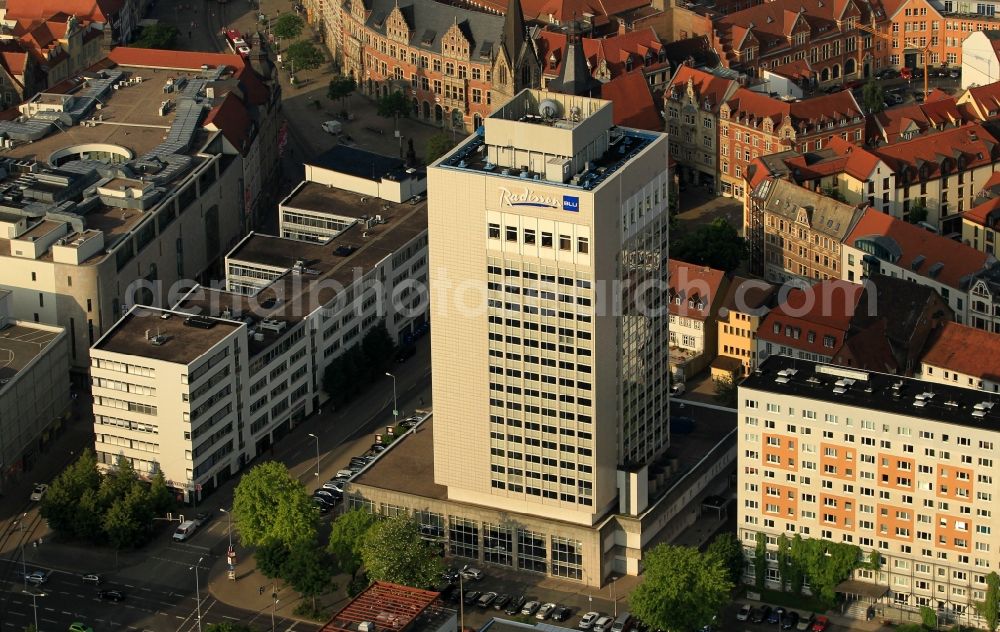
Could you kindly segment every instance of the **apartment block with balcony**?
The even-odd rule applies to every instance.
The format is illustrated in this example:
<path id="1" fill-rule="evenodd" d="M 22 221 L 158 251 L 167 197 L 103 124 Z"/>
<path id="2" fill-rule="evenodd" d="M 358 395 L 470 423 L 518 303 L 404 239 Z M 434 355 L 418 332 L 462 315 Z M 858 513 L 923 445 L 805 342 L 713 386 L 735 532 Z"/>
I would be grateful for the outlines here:
<path id="1" fill-rule="evenodd" d="M 983 393 L 881 373 L 775 356 L 764 363 L 739 387 L 739 538 L 751 552 L 758 533 L 764 533 L 769 553 L 777 550 L 778 536 L 816 538 L 857 545 L 866 557 L 874 550 L 883 560 L 879 570 L 858 568 L 850 579 L 869 585 L 863 590 L 883 603 L 914 610 L 925 606 L 967 624 L 979 623 L 973 604 L 985 598 L 986 576 L 1000 564 L 1000 542 L 993 531 L 997 481 L 995 446 L 1000 440 L 1000 413 Z M 769 585 L 777 586 L 778 570 L 769 560 L 766 575 Z M 846 585 L 839 590 L 857 592 L 857 587 Z"/>

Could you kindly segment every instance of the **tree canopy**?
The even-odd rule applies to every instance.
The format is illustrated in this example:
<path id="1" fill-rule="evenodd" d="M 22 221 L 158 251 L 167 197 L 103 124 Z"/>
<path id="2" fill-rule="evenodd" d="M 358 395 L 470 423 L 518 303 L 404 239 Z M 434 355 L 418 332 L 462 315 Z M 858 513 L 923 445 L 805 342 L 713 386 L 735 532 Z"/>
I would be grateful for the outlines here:
<path id="1" fill-rule="evenodd" d="M 145 544 L 152 535 L 154 519 L 174 510 L 176 502 L 172 493 L 168 488 L 161 472 L 154 474 L 150 482 L 142 480 L 128 459 L 120 458 L 117 464 L 103 474 L 98 468 L 94 453 L 87 448 L 81 456 L 54 479 L 41 503 L 41 513 L 54 531 L 64 538 L 98 544 L 109 544 L 117 548 L 137 547 Z"/>
<path id="2" fill-rule="evenodd" d="M 329 81 L 327 96 L 330 100 L 342 101 L 351 95 L 357 88 L 357 82 L 352 76 L 346 75 L 338 75 Z"/>
<path id="3" fill-rule="evenodd" d="M 296 39 L 302 32 L 305 24 L 303 19 L 295 13 L 285 13 L 278 18 L 271 26 L 271 31 L 274 36 L 283 39 Z"/>
<path id="4" fill-rule="evenodd" d="M 398 90 L 387 95 L 380 97 L 377 102 L 377 112 L 379 116 L 387 118 L 402 117 L 408 116 L 410 111 L 408 101 L 404 94 Z"/>
<path id="5" fill-rule="evenodd" d="M 421 538 L 418 525 L 407 515 L 401 514 L 394 517 L 380 520 L 370 527 L 361 544 L 361 557 L 369 578 L 374 581 L 386 581 L 419 588 L 424 588 L 434 585 L 438 579 L 443 568 L 441 560 L 435 554 L 431 546 Z"/>
<path id="6" fill-rule="evenodd" d="M 290 549 L 284 565 L 283 577 L 301 596 L 312 600 L 312 610 L 316 611 L 316 598 L 328 590 L 332 585 L 332 577 L 334 569 L 327 553 L 323 548 L 315 546 L 312 542 L 304 543 L 300 542 L 294 545 Z"/>
<path id="7" fill-rule="evenodd" d="M 745 243 L 735 228 L 722 218 L 718 218 L 708 224 L 703 225 L 684 235 L 678 240 L 670 245 L 670 253 L 672 258 L 698 265 L 703 265 L 729 272 L 738 266 L 745 253 Z"/>
<path id="8" fill-rule="evenodd" d="M 676 630 L 697 630 L 709 624 L 729 599 L 733 584 L 730 578 L 730 569 L 715 555 L 703 554 L 694 548 L 661 544 L 652 549 L 644 555 L 644 580 L 632 592 L 629 601 L 632 612 L 641 620 L 652 628 Z"/>
<path id="9" fill-rule="evenodd" d="M 323 378 L 323 387 L 334 406 L 340 406 L 350 401 L 362 392 L 373 382 L 384 377 L 385 371 L 395 354 L 396 348 L 383 320 L 367 332 L 360 343 L 350 347 L 328 365 Z"/>
<path id="10" fill-rule="evenodd" d="M 721 533 L 714 538 L 706 549 L 706 555 L 720 561 L 727 570 L 730 581 L 735 585 L 741 581 L 746 564 L 743 551 L 743 547 L 734 533 Z"/>
<path id="11" fill-rule="evenodd" d="M 246 625 L 238 623 L 223 622 L 221 623 L 217 623 L 207 624 L 205 627 L 205 632 L 253 632 L 253 629 Z"/>
<path id="12" fill-rule="evenodd" d="M 986 578 L 987 588 L 984 600 L 980 602 L 975 602 L 975 608 L 986 624 L 989 632 L 996 632 L 997 628 L 1000 623 L 1000 577 L 995 571 L 990 573 Z"/>
<path id="13" fill-rule="evenodd" d="M 288 46 L 283 55 L 283 59 L 287 60 L 291 65 L 294 72 L 317 68 L 321 66 L 325 60 L 325 58 L 321 50 L 311 42 L 306 40 L 300 40 Z"/>
<path id="14" fill-rule="evenodd" d="M 130 45 L 134 47 L 157 49 L 175 49 L 179 33 L 178 29 L 171 25 L 163 23 L 158 23 L 143 27 L 139 35 Z"/>
<path id="15" fill-rule="evenodd" d="M 881 84 L 873 80 L 869 80 L 863 87 L 862 94 L 863 105 L 866 111 L 870 114 L 875 114 L 881 112 L 885 109 L 885 97 L 883 88 Z"/>
<path id="16" fill-rule="evenodd" d="M 341 572 L 349 574 L 354 577 L 362 565 L 361 550 L 361 545 L 367 532 L 377 520 L 376 516 L 366 510 L 358 508 L 344 513 L 333 522 L 327 549 L 334 558 L 336 564 Z"/>
<path id="17" fill-rule="evenodd" d="M 253 547 L 272 539 L 288 547 L 301 542 L 315 541 L 317 517 L 314 506 L 304 486 L 292 476 L 284 464 L 274 461 L 267 461 L 256 466 L 244 475 L 235 489 L 233 503 L 233 524 L 244 545 Z"/>
<path id="18" fill-rule="evenodd" d="M 426 145 L 425 152 L 425 161 L 428 165 L 443 155 L 452 149 L 456 145 L 452 137 L 445 133 L 441 132 L 429 138 Z"/>

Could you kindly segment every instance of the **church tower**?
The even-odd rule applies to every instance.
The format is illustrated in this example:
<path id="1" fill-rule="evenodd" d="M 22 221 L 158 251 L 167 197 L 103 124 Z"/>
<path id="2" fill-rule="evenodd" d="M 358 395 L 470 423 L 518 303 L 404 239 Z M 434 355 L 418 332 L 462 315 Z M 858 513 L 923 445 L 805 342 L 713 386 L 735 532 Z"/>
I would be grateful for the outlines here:
<path id="1" fill-rule="evenodd" d="M 540 87 L 541 68 L 533 44 L 528 40 L 526 28 L 520 0 L 509 0 L 500 44 L 493 62 L 491 77 L 492 105 L 497 108 L 522 89 Z"/>

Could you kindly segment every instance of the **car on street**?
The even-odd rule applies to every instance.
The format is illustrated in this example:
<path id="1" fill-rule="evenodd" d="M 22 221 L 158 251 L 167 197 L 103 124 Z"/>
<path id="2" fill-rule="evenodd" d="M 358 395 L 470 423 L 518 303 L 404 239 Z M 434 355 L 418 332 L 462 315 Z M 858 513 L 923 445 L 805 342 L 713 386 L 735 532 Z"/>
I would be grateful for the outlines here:
<path id="1" fill-rule="evenodd" d="M 106 601 L 111 601 L 117 603 L 122 601 L 125 599 L 125 595 L 123 592 L 116 590 L 100 590 L 98 594 L 99 599 Z"/>
<path id="2" fill-rule="evenodd" d="M 797 625 L 800 617 L 799 613 L 793 610 L 789 610 L 782 615 L 781 622 L 781 626 L 783 630 L 793 630 Z"/>
<path id="3" fill-rule="evenodd" d="M 48 489 L 48 484 L 35 484 L 29 499 L 33 502 L 38 502 L 42 500 Z"/>
<path id="4" fill-rule="evenodd" d="M 475 603 L 481 595 L 480 591 L 465 591 L 463 600 L 466 605 L 471 605 Z"/>
<path id="5" fill-rule="evenodd" d="M 520 611 L 521 615 L 532 616 L 537 612 L 541 605 L 540 602 L 532 600 L 525 603 Z"/>
<path id="6" fill-rule="evenodd" d="M 45 584 L 49 578 L 49 573 L 46 571 L 40 570 L 36 570 L 25 575 L 26 582 L 38 586 Z"/>
<path id="7" fill-rule="evenodd" d="M 780 623 L 785 612 L 784 608 L 778 607 L 771 610 L 767 618 L 767 623 L 772 624 L 778 624 Z"/>
<path id="8" fill-rule="evenodd" d="M 355 472 L 349 469 L 341 469 L 336 474 L 336 478 L 340 478 L 349 479 L 354 476 Z"/>
<path id="9" fill-rule="evenodd" d="M 512 599 L 504 611 L 508 615 L 512 616 L 518 614 L 526 603 L 527 599 L 523 594 L 517 597 Z"/>
<path id="10" fill-rule="evenodd" d="M 489 607 L 495 601 L 497 597 L 497 593 L 490 591 L 482 594 L 478 599 L 476 603 L 479 608 L 485 609 Z"/>
<path id="11" fill-rule="evenodd" d="M 80 622 L 74 622 L 68 627 L 69 632 L 94 632 L 93 628 L 87 625 Z"/>
<path id="12" fill-rule="evenodd" d="M 590 630 L 593 626 L 596 620 L 601 616 L 599 612 L 591 611 L 583 615 L 577 627 L 581 630 Z"/>
<path id="13" fill-rule="evenodd" d="M 509 594 L 504 593 L 497 596 L 493 603 L 493 608 L 496 610 L 502 610 L 511 602 L 512 598 Z"/>
<path id="14" fill-rule="evenodd" d="M 812 626 L 816 616 L 813 612 L 813 614 L 806 615 L 800 615 L 798 622 L 796 625 L 796 630 L 803 632 L 810 630 Z"/>
<path id="15" fill-rule="evenodd" d="M 89 573 L 81 576 L 81 580 L 85 583 L 90 583 L 98 586 L 101 582 L 101 575 L 94 573 Z"/>
<path id="16" fill-rule="evenodd" d="M 736 616 L 737 621 L 743 622 L 748 621 L 752 611 L 752 607 L 748 604 L 742 604 Z"/>
<path id="17" fill-rule="evenodd" d="M 196 515 L 193 520 L 200 527 L 205 525 L 211 521 L 213 514 L 211 511 L 204 511 L 206 512 L 201 512 Z"/>
<path id="18" fill-rule="evenodd" d="M 322 489 L 332 490 L 338 492 L 343 492 L 345 484 L 344 481 L 332 480 L 323 484 Z"/>
<path id="19" fill-rule="evenodd" d="M 771 613 L 771 607 L 767 605 L 764 605 L 759 608 L 755 608 L 751 616 L 751 623 L 758 624 L 767 621 Z"/>
<path id="20" fill-rule="evenodd" d="M 557 605 L 557 607 L 552 611 L 551 615 L 551 619 L 555 621 L 562 622 L 568 619 L 573 611 L 570 608 L 565 606 Z"/>
<path id="21" fill-rule="evenodd" d="M 451 583 L 456 583 L 459 578 L 459 572 L 455 569 L 449 569 L 442 572 L 441 577 L 442 579 Z"/>
<path id="22" fill-rule="evenodd" d="M 811 632 L 825 632 L 829 625 L 829 620 L 826 616 L 820 615 L 816 616 L 811 628 Z"/>
<path id="23" fill-rule="evenodd" d="M 484 575 L 483 571 L 474 567 L 468 566 L 470 565 L 465 565 L 459 572 L 463 579 L 468 580 L 473 580 L 477 581 L 482 579 Z"/>
<path id="24" fill-rule="evenodd" d="M 536 613 L 535 618 L 539 620 L 544 620 L 548 618 L 552 612 L 556 608 L 556 604 L 550 602 L 542 605 Z"/>

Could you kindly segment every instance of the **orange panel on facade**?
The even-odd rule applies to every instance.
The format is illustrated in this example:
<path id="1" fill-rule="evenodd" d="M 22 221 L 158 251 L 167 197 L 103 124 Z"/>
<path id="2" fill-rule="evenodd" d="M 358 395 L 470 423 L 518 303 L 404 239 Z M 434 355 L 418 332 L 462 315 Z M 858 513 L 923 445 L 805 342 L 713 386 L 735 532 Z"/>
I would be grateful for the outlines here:
<path id="1" fill-rule="evenodd" d="M 960 551 L 969 551 L 972 538 L 972 522 L 966 517 L 957 518 L 946 514 L 937 513 L 935 517 L 935 542 L 937 547 Z"/>
<path id="2" fill-rule="evenodd" d="M 852 481 L 856 479 L 856 448 L 833 444 L 820 443 L 820 467 L 824 478 L 833 478 Z"/>
<path id="3" fill-rule="evenodd" d="M 793 486 L 780 485 L 772 483 L 764 483 L 762 493 L 761 506 L 765 514 L 795 520 L 798 515 L 797 511 L 798 489 Z"/>
<path id="4" fill-rule="evenodd" d="M 798 470 L 797 455 L 797 438 L 792 436 L 764 433 L 762 443 L 762 459 L 765 467 L 794 471 Z"/>
<path id="5" fill-rule="evenodd" d="M 878 458 L 879 487 L 913 491 L 914 487 L 914 479 L 915 461 L 911 458 L 906 458 L 884 453 L 879 453 Z"/>
<path id="6" fill-rule="evenodd" d="M 972 469 L 942 465 L 937 468 L 936 492 L 938 497 L 951 499 L 964 502 L 971 502 L 973 495 L 973 478 L 975 474 Z"/>
<path id="7" fill-rule="evenodd" d="M 856 527 L 855 516 L 856 504 L 854 498 L 850 497 L 827 494 L 820 494 L 819 516 L 821 524 L 845 530 L 852 530 Z"/>
<path id="8" fill-rule="evenodd" d="M 899 507 L 890 505 L 881 504 L 877 506 L 877 531 L 880 537 L 906 541 L 914 541 L 914 509 L 910 507 Z"/>

